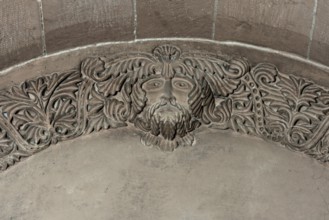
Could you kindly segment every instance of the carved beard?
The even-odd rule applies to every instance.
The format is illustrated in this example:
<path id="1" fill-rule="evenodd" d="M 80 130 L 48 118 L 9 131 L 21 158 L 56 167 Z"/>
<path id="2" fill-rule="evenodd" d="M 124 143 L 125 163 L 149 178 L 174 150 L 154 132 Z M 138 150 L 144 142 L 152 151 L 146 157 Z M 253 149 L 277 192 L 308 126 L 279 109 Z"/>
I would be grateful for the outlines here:
<path id="1" fill-rule="evenodd" d="M 161 101 L 145 108 L 142 115 L 135 120 L 135 125 L 141 129 L 146 132 L 142 138 L 142 143 L 148 146 L 155 146 L 163 150 L 168 151 L 172 151 L 179 146 L 192 145 L 194 141 L 194 136 L 190 132 L 194 130 L 200 126 L 200 122 L 192 117 L 192 115 L 189 110 L 182 106 L 172 101 L 161 100 Z"/>

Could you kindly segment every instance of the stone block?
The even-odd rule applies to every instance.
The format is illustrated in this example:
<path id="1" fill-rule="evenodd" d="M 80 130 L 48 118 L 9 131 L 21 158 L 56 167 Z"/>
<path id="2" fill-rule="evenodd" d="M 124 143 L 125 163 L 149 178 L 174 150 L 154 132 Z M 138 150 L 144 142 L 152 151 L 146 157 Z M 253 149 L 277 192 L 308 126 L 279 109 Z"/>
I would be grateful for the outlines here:
<path id="1" fill-rule="evenodd" d="M 41 25 L 40 12 L 37 0 L 1 0 L 0 15 L 0 69 L 4 68 L 23 61 L 34 58 L 42 54 Z"/>
<path id="2" fill-rule="evenodd" d="M 312 42 L 311 48 L 310 59 L 320 62 L 326 65 L 329 65 L 329 23 L 328 16 L 329 6 L 329 2 L 326 0 L 319 0 L 317 9 L 317 13 L 315 23 L 315 27 Z"/>
<path id="3" fill-rule="evenodd" d="M 304 0 L 297 1 L 285 0 L 247 0 L 243 1 L 237 0 L 220 0 L 218 6 L 218 11 L 217 15 L 215 39 L 223 41 L 238 41 L 285 51 L 298 54 L 306 58 L 309 41 L 309 35 L 312 23 L 312 14 L 314 6 L 314 1 Z"/>
<path id="4" fill-rule="evenodd" d="M 201 1 L 197 0 L 191 0 L 187 1 L 181 0 L 177 0 L 173 1 L 169 0 L 137 0 L 137 38 L 175 37 L 188 37 L 207 38 L 211 38 L 213 11 L 214 1 L 210 0 Z"/>
<path id="5" fill-rule="evenodd" d="M 89 44 L 108 41 L 116 41 L 133 40 L 133 9 L 131 0 L 113 0 L 109 1 L 105 0 L 85 0 L 81 1 L 69 0 L 44 0 L 43 4 L 45 24 L 45 28 L 47 47 L 48 52 L 52 52 Z"/>

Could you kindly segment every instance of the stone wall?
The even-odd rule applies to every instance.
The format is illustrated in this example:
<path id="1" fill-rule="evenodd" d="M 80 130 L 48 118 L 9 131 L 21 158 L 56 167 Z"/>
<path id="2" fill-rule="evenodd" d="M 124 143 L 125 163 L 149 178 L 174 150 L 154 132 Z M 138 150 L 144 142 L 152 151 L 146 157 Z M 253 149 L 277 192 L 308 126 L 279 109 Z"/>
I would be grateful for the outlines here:
<path id="1" fill-rule="evenodd" d="M 222 219 L 328 219 L 329 116 L 329 37 L 329 23 L 326 15 L 329 5 L 325 0 L 0 0 L 0 171 L 0 194 L 4 195 L 0 203 L 0 219 Z M 164 97 L 150 94 L 157 91 L 172 95 L 174 85 L 193 85 L 196 102 L 191 103 L 187 92 L 191 87 L 175 88 L 175 96 L 169 99 L 193 105 L 185 107 L 184 118 L 199 120 L 200 126 L 180 132 L 152 132 L 138 120 L 127 120 L 139 117 L 143 109 L 152 106 L 152 97 Z M 161 79 L 175 72 L 183 84 L 166 78 L 162 88 L 147 87 L 143 101 L 141 93 L 130 91 L 142 91 L 147 75 Z M 189 76 L 179 68 L 172 68 L 177 64 L 192 72 Z M 113 77 L 102 80 L 103 73 L 113 73 Z M 162 121 L 169 115 L 159 112 Z M 131 60 L 118 65 L 127 56 Z M 194 109 L 192 117 L 187 117 L 190 109 Z M 141 73 L 140 78 L 130 78 L 125 76 L 136 76 Z M 171 153 L 157 149 L 176 150 Z M 121 58 L 110 64 L 114 58 Z M 197 80 L 199 74 L 205 76 Z"/>
<path id="2" fill-rule="evenodd" d="M 327 17 L 329 3 L 324 0 L 250 0 L 243 1 L 231 0 L 137 0 L 33 0 L 1 0 L 0 17 L 0 65 L 1 69 L 41 56 L 76 47 L 103 42 L 126 41 L 149 38 L 201 38 L 223 42 L 232 41 L 269 48 L 280 51 L 292 53 L 308 60 L 312 60 L 327 65 L 329 64 L 329 36 L 328 38 L 329 24 Z"/>

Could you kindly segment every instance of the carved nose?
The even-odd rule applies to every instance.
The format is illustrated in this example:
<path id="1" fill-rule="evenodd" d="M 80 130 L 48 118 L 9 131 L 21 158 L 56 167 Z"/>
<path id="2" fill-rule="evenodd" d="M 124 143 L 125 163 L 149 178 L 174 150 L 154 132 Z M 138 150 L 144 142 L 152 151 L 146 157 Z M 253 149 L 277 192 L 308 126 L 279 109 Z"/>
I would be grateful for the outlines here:
<path id="1" fill-rule="evenodd" d="M 172 105 L 176 105 L 176 98 L 174 96 L 170 97 L 162 96 L 161 99 L 161 103 L 164 104 L 170 103 Z"/>
<path id="2" fill-rule="evenodd" d="M 175 104 L 176 103 L 176 99 L 173 95 L 172 90 L 171 80 L 166 80 L 164 87 L 163 94 L 161 97 L 162 100 L 168 102 L 172 104 Z"/>

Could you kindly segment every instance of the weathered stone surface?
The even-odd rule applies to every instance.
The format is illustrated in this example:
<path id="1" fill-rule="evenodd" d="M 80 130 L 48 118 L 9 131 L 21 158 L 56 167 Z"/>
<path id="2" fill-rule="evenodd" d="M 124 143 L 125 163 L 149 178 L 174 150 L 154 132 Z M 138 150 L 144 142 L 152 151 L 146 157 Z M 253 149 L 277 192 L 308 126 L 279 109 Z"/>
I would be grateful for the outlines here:
<path id="1" fill-rule="evenodd" d="M 90 47 L 77 50 L 69 51 L 65 53 L 53 55 L 48 57 L 35 60 L 22 66 L 19 66 L 8 71 L 4 71 L 0 72 L 0 88 L 5 88 L 10 87 L 23 81 L 32 78 L 48 74 L 54 72 L 59 72 L 79 67 L 81 60 L 86 57 L 105 56 L 130 50 L 141 52 L 146 50 L 150 51 L 155 47 L 161 44 L 172 43 L 170 44 L 178 45 L 182 50 L 191 51 L 195 50 L 206 51 L 215 54 L 226 54 L 238 57 L 240 56 L 247 57 L 251 65 L 256 65 L 257 63 L 268 62 L 273 63 L 282 73 L 290 73 L 293 75 L 310 79 L 321 86 L 329 87 L 329 68 L 322 68 L 288 57 L 283 56 L 278 53 L 270 53 L 251 48 L 247 48 L 239 45 L 226 45 L 199 40 L 172 41 L 156 40 L 144 42 L 143 41 L 130 44 L 126 43 L 118 43 L 99 46 L 90 46 Z"/>
<path id="2" fill-rule="evenodd" d="M 255 0 L 240 1 L 236 0 L 220 0 L 218 2 L 215 39 L 240 41 L 295 53 L 305 57 L 307 51 L 311 29 L 314 1 L 303 0 L 299 1 Z M 85 0 L 81 1 L 67 0 L 43 0 L 47 46 L 50 53 L 78 46 L 108 41 L 134 40 L 134 1 L 130 0 L 99 0 L 93 1 Z M 213 14 L 215 5 L 213 0 L 202 1 L 192 0 L 166 1 L 154 0 L 136 0 L 137 10 L 137 38 L 167 37 L 185 37 L 208 38 L 212 37 Z M 38 0 L 1 0 L 0 23 L 1 28 L 0 39 L 0 69 L 42 55 L 41 18 Z M 311 59 L 328 65 L 328 24 L 327 19 L 328 3 L 324 0 L 318 0 L 317 14 L 310 56 Z"/>
<path id="3" fill-rule="evenodd" d="M 302 152 L 322 162 L 329 162 L 329 119 L 328 115 L 329 89 L 317 85 L 307 79 L 280 72 L 272 63 L 258 63 L 251 67 L 247 58 L 231 57 L 227 55 L 215 55 L 205 51 L 184 50 L 171 44 L 164 44 L 143 52 L 130 50 L 125 53 L 113 54 L 109 57 L 90 57 L 83 59 L 78 68 L 59 72 L 28 80 L 6 90 L 0 91 L 0 134 L 0 170 L 4 170 L 24 158 L 39 152 L 52 144 L 102 130 L 113 129 L 133 125 L 141 131 L 141 142 L 148 146 L 153 146 L 165 151 L 173 151 L 180 146 L 192 145 L 195 141 L 193 132 L 203 125 L 219 129 L 230 129 L 236 132 L 259 136 L 265 139 L 280 143 L 289 149 Z"/>
<path id="4" fill-rule="evenodd" d="M 181 0 L 176 1 L 166 0 L 137 0 L 137 38 L 171 37 L 190 37 L 211 38 L 213 12 L 214 0 L 209 0 L 200 1 L 198 0 L 191 0 L 187 1 Z"/>
<path id="5" fill-rule="evenodd" d="M 326 65 L 329 65 L 329 22 L 328 18 L 329 6 L 329 2 L 325 0 L 319 0 L 318 3 L 315 26 L 312 43 L 311 48 L 310 58 Z"/>
<path id="6" fill-rule="evenodd" d="M 281 72 L 291 73 L 293 75 L 305 78 L 309 78 L 314 82 L 322 86 L 329 87 L 329 68 L 325 66 L 316 66 L 309 63 L 287 57 L 279 53 L 271 53 L 264 51 L 258 50 L 254 50 L 254 49 L 236 45 L 222 45 L 220 49 L 222 53 L 226 54 L 230 54 L 234 56 L 239 56 L 248 57 L 252 65 L 261 62 L 271 63 L 278 67 Z"/>
<path id="7" fill-rule="evenodd" d="M 276 49 L 295 53 L 306 57 L 309 40 L 309 34 L 311 29 L 314 1 L 304 0 L 299 1 L 281 0 L 248 0 L 244 1 L 236 0 L 220 0 L 218 6 L 218 11 L 216 23 L 216 32 L 215 39 L 220 40 L 228 40 L 239 41 L 257 45 L 264 46 Z"/>
<path id="8" fill-rule="evenodd" d="M 198 141 L 195 146 L 178 149 L 174 154 L 147 148 L 135 141 L 137 134 L 135 130 L 122 129 L 61 143 L 48 149 L 0 175 L 0 193 L 2 197 L 0 204 L 0 219 L 49 220 L 56 219 L 107 219 L 141 220 L 196 219 L 215 220 L 222 219 L 253 220 L 257 219 L 272 220 L 292 220 L 327 219 L 327 203 L 329 196 L 328 182 L 329 176 L 328 168 L 302 156 L 257 139 L 214 130 L 205 129 L 196 134 Z"/>
<path id="9" fill-rule="evenodd" d="M 0 15 L 0 70 L 11 65 L 42 55 L 41 25 L 39 6 L 36 0 L 1 0 Z"/>
<path id="10" fill-rule="evenodd" d="M 48 52 L 53 52 L 69 48 L 107 41 L 117 41 L 132 40 L 134 28 L 133 25 L 133 9 L 131 0 L 113 0 L 109 1 L 103 0 L 95 0 L 91 1 L 87 0 L 80 1 L 70 0 L 48 0 L 43 2 L 46 39 Z"/>

